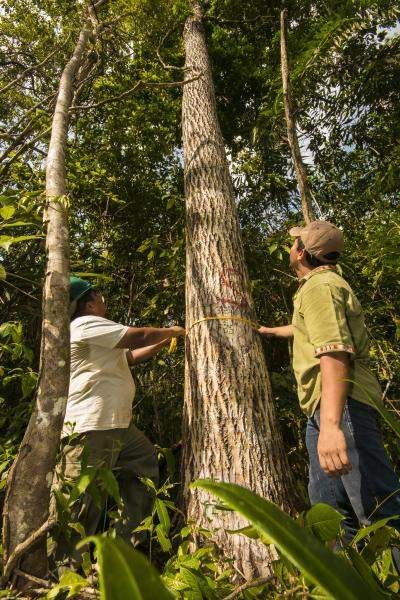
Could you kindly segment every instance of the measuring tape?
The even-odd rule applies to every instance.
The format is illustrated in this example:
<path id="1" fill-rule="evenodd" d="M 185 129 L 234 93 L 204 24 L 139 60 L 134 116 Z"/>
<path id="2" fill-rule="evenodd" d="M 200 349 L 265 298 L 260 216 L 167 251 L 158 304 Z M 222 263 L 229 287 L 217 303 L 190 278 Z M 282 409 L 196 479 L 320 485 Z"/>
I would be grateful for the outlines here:
<path id="1" fill-rule="evenodd" d="M 242 322 L 250 326 L 253 330 L 258 331 L 260 326 L 256 323 L 250 320 L 240 316 L 234 315 L 218 315 L 212 316 L 204 317 L 193 322 L 187 330 L 185 335 L 188 335 L 190 331 L 195 325 L 205 322 L 215 320 L 233 320 L 237 321 Z M 168 351 L 169 354 L 175 352 L 177 345 L 177 338 L 173 337 L 171 340 L 170 345 Z"/>

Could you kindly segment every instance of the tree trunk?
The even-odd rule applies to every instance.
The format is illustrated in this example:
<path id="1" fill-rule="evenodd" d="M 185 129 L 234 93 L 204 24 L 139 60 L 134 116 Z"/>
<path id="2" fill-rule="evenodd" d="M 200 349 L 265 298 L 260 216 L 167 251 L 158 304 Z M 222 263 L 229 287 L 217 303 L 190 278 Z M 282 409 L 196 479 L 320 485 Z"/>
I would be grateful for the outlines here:
<path id="1" fill-rule="evenodd" d="M 69 244 L 67 202 L 67 189 L 65 159 L 69 118 L 68 114 L 72 99 L 75 78 L 84 58 L 89 39 L 93 31 L 91 24 L 95 19 L 93 8 L 89 8 L 85 18 L 85 23 L 71 57 L 65 66 L 61 76 L 56 104 L 52 123 L 51 136 L 46 165 L 46 187 L 47 207 L 45 217 L 47 224 L 46 247 L 47 261 L 43 297 L 42 337 L 40 361 L 40 373 L 35 408 L 31 417 L 16 459 L 10 471 L 4 509 L 3 524 L 4 563 L 6 564 L 18 545 L 30 538 L 48 520 L 50 490 L 66 405 L 69 383 Z M 47 575 L 47 558 L 44 537 L 32 546 L 21 563 L 22 570 L 39 578 Z"/>
<path id="2" fill-rule="evenodd" d="M 292 94 L 291 89 L 289 74 L 287 44 L 286 40 L 287 36 L 287 11 L 286 9 L 281 12 L 281 68 L 283 88 L 285 115 L 288 140 L 294 165 L 296 177 L 300 193 L 302 210 L 306 224 L 316 219 L 312 207 L 311 194 L 306 169 L 301 154 L 296 129 L 296 123 L 294 115 Z"/>
<path id="3" fill-rule="evenodd" d="M 236 513 L 216 510 L 212 506 L 213 499 L 204 491 L 189 489 L 190 482 L 198 478 L 209 478 L 241 484 L 287 509 L 292 488 L 290 474 L 275 413 L 269 379 L 260 338 L 248 322 L 236 318 L 254 320 L 254 312 L 232 185 L 216 110 L 211 68 L 204 37 L 201 8 L 197 2 L 192 2 L 193 14 L 186 21 L 184 32 L 186 59 L 186 78 L 202 73 L 197 80 L 185 85 L 183 91 L 183 135 L 187 228 L 186 310 L 187 330 L 182 470 L 187 517 L 199 526 L 214 530 L 214 538 L 225 557 L 234 558 L 238 575 L 245 578 L 269 573 L 273 553 L 262 544 L 244 536 L 227 534 L 223 529 L 239 529 L 246 524 Z M 207 316 L 213 319 L 197 322 Z"/>

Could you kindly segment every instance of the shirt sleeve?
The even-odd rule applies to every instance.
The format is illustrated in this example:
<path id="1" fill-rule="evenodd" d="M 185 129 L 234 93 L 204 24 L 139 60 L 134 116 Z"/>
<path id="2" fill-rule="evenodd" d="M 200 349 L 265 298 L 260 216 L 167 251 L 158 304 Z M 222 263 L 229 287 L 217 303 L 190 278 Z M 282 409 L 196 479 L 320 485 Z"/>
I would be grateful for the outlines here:
<path id="1" fill-rule="evenodd" d="M 118 343 L 129 329 L 129 327 L 100 317 L 99 319 L 93 320 L 85 324 L 82 329 L 81 335 L 81 339 L 93 344 L 106 348 L 113 349 Z"/>
<path id="2" fill-rule="evenodd" d="M 355 350 L 353 340 L 347 323 L 345 302 L 341 290 L 326 283 L 312 287 L 304 292 L 301 310 L 304 316 L 305 325 L 310 342 L 314 347 L 315 358 L 327 353 L 338 352 L 346 352 L 350 354 L 355 354 Z"/>

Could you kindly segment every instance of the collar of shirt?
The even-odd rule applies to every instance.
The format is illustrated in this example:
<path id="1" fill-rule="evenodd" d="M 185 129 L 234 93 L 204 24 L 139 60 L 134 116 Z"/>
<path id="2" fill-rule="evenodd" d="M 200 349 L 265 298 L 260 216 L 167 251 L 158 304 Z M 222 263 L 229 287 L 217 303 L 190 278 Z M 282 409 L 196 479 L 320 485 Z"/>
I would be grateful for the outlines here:
<path id="1" fill-rule="evenodd" d="M 336 265 L 332 265 L 326 264 L 328 265 L 322 265 L 312 270 L 308 273 L 299 279 L 299 288 L 309 279 L 315 275 L 321 272 L 328 270 L 332 270 L 336 271 Z"/>

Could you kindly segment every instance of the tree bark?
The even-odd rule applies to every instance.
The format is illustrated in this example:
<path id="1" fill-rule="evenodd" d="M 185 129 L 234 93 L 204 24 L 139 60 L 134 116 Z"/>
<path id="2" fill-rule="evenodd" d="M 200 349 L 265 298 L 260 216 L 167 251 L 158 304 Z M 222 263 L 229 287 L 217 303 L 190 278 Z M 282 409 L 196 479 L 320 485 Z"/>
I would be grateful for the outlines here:
<path id="1" fill-rule="evenodd" d="M 93 27 L 97 22 L 93 8 L 89 7 L 85 15 L 85 21 L 74 50 L 62 73 L 52 122 L 51 135 L 46 165 L 46 189 L 47 205 L 45 217 L 47 223 L 46 250 L 47 257 L 43 299 L 42 335 L 39 382 L 35 408 L 28 425 L 16 459 L 10 471 L 3 515 L 3 543 L 5 564 L 17 546 L 33 535 L 48 520 L 50 490 L 66 405 L 69 383 L 69 241 L 67 203 L 67 190 L 65 158 L 69 117 L 68 112 L 72 101 L 75 78 L 84 58 Z M 45 577 L 48 569 L 45 542 L 44 538 L 31 548 L 21 563 L 22 570 L 35 577 Z"/>
<path id="2" fill-rule="evenodd" d="M 186 21 L 184 32 L 186 78 L 201 73 L 197 80 L 185 85 L 183 91 L 183 135 L 187 230 L 186 301 L 187 331 L 183 433 L 182 477 L 184 485 L 184 497 L 188 518 L 198 526 L 214 530 L 213 537 L 225 557 L 234 558 L 238 576 L 246 578 L 269 574 L 273 552 L 259 542 L 241 535 L 229 535 L 225 530 L 236 530 L 247 524 L 236 513 L 214 509 L 212 497 L 203 491 L 189 489 L 190 482 L 198 478 L 209 478 L 240 484 L 288 509 L 291 497 L 292 483 L 273 404 L 271 389 L 260 338 L 248 323 L 230 317 L 254 320 L 254 312 L 231 179 L 216 110 L 212 73 L 203 31 L 201 7 L 198 2 L 192 2 L 193 13 Z M 216 318 L 197 323 L 206 316 Z"/>
<path id="3" fill-rule="evenodd" d="M 302 157 L 299 145 L 293 107 L 293 102 L 289 74 L 287 44 L 287 11 L 286 9 L 281 12 L 281 68 L 283 89 L 285 113 L 288 140 L 294 165 L 296 177 L 300 193 L 302 210 L 306 224 L 316 219 L 312 207 L 311 194 L 306 169 Z"/>

